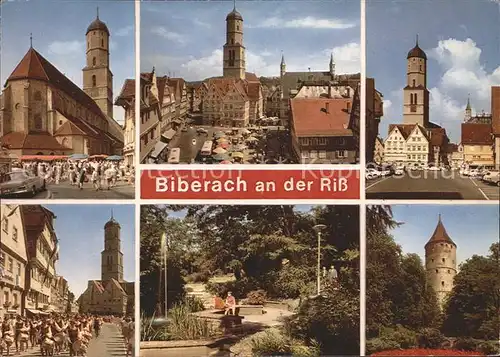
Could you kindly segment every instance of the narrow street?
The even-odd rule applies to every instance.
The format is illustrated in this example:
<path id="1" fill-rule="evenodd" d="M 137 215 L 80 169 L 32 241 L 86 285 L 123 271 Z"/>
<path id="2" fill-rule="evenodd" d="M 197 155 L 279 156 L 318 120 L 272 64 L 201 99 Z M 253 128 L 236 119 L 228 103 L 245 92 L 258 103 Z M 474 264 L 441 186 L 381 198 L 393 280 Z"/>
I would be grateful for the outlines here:
<path id="1" fill-rule="evenodd" d="M 102 327 L 101 335 L 97 338 L 93 338 L 90 343 L 87 352 L 87 357 L 126 357 L 126 347 L 120 331 L 119 326 L 109 323 L 105 323 Z M 41 356 L 39 347 L 31 348 L 27 351 L 16 355 L 15 348 L 10 351 L 10 356 L 37 357 Z M 69 356 L 69 350 L 57 355 L 66 357 Z"/>

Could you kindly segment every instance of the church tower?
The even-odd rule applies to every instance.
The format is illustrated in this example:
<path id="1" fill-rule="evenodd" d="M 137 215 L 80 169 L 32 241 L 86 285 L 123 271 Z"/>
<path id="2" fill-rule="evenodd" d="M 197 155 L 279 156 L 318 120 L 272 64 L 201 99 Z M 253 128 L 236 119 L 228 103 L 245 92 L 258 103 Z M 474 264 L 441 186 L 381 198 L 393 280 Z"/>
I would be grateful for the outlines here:
<path id="1" fill-rule="evenodd" d="M 280 77 L 282 81 L 284 74 L 285 76 L 286 70 L 286 65 L 283 53 L 282 54 L 280 66 Z"/>
<path id="2" fill-rule="evenodd" d="M 407 59 L 407 84 L 404 89 L 404 97 L 403 120 L 404 124 L 418 124 L 424 127 L 429 127 L 429 92 L 426 86 L 426 72 L 427 58 L 425 52 L 419 47 L 417 35 L 415 47 L 408 52 Z"/>
<path id="3" fill-rule="evenodd" d="M 439 303 L 442 307 L 447 297 L 452 290 L 454 278 L 457 273 L 456 251 L 457 247 L 448 234 L 441 220 L 441 215 L 439 215 L 438 224 L 432 236 L 425 246 L 425 260 L 426 276 L 428 284 L 435 290 Z"/>
<path id="4" fill-rule="evenodd" d="M 472 117 L 472 111 L 470 103 L 470 97 L 468 97 L 467 101 L 467 105 L 465 111 L 464 122 L 468 122 Z"/>
<path id="5" fill-rule="evenodd" d="M 243 45 L 243 19 L 240 13 L 236 9 L 235 5 L 233 11 L 228 14 L 226 18 L 226 43 L 223 47 L 223 77 L 230 77 L 242 79 L 245 79 L 245 48 Z"/>
<path id="6" fill-rule="evenodd" d="M 123 255 L 121 251 L 121 245 L 120 234 L 121 228 L 118 222 L 111 216 L 110 220 L 104 225 L 104 249 L 101 253 L 101 281 L 107 281 L 113 279 L 117 280 L 119 282 L 123 282 Z"/>
<path id="7" fill-rule="evenodd" d="M 335 76 L 335 64 L 333 56 L 333 53 L 331 53 L 330 61 L 329 66 L 329 70 L 332 81 L 333 80 Z"/>
<path id="8" fill-rule="evenodd" d="M 110 34 L 106 24 L 99 19 L 99 11 L 97 8 L 97 17 L 88 27 L 86 33 L 86 65 L 83 69 L 83 89 L 85 93 L 91 97 L 108 117 L 113 118 L 113 76 L 110 70 L 109 57 L 109 40 Z"/>

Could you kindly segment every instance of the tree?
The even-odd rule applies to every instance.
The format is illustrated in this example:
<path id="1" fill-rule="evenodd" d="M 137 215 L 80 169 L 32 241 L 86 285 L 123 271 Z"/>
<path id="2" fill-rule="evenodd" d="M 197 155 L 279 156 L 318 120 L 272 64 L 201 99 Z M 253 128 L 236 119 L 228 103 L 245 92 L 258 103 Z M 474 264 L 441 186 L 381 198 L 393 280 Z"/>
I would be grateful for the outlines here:
<path id="1" fill-rule="evenodd" d="M 460 266 L 459 272 L 455 277 L 453 289 L 447 302 L 443 327 L 444 333 L 454 336 L 471 337 L 485 339 L 496 339 L 500 333 L 500 323 L 499 319 L 500 305 L 500 282 L 499 243 L 495 243 L 490 248 L 490 255 L 486 256 L 474 255 Z"/>

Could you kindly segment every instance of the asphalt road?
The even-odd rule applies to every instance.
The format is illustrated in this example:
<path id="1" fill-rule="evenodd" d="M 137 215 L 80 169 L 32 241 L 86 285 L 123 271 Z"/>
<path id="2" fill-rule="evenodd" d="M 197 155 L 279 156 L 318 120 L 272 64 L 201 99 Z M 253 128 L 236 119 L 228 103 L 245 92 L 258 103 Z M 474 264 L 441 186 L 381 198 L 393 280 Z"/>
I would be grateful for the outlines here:
<path id="1" fill-rule="evenodd" d="M 100 336 L 91 340 L 89 344 L 86 356 L 89 357 L 126 357 L 126 348 L 118 326 L 111 324 L 103 324 Z M 39 346 L 34 348 L 30 348 L 26 351 L 19 354 L 15 354 L 15 348 L 13 356 L 32 357 L 36 357 L 41 356 Z M 69 356 L 69 351 L 65 351 L 57 356 Z"/>
<path id="2" fill-rule="evenodd" d="M 424 199 L 434 199 L 499 200 L 499 188 L 494 186 L 489 185 L 479 180 L 461 176 L 457 171 L 412 171 L 402 176 L 393 176 L 367 181 L 366 186 L 366 199 L 411 199 L 415 200 Z"/>
<path id="3" fill-rule="evenodd" d="M 39 193 L 33 198 L 36 199 L 134 199 L 135 195 L 135 185 L 129 185 L 124 182 L 120 182 L 114 187 L 109 190 L 104 189 L 104 190 L 97 191 L 93 189 L 91 183 L 85 183 L 82 191 L 76 186 L 71 186 L 68 182 L 63 182 L 58 185 L 52 184 L 47 185 L 47 190 Z"/>

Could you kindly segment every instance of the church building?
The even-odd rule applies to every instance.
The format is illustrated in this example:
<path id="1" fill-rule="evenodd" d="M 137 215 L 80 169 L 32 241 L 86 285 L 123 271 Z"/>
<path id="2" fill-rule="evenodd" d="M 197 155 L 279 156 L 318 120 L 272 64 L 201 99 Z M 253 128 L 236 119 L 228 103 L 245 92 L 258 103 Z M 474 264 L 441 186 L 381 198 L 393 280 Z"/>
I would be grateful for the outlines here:
<path id="1" fill-rule="evenodd" d="M 109 58 L 109 30 L 105 23 L 100 20 L 98 13 L 96 18 L 88 27 L 86 33 L 86 64 L 83 70 L 83 89 L 81 89 L 39 53 L 31 44 L 28 50 L 6 81 L 1 98 L 0 144 L 19 156 L 25 155 L 112 154 L 122 154 L 123 144 L 123 134 L 121 126 L 113 119 L 113 89 Z"/>
<path id="2" fill-rule="evenodd" d="M 104 225 L 104 249 L 101 253 L 101 280 L 88 280 L 88 286 L 84 293 L 79 297 L 78 301 L 81 313 L 89 313 L 94 314 L 123 316 L 124 315 L 133 315 L 134 311 L 134 283 L 124 281 L 123 276 L 123 254 L 121 251 L 121 241 L 120 236 L 121 226 L 113 217 Z"/>
<path id="3" fill-rule="evenodd" d="M 436 293 L 438 301 L 441 307 L 445 303 L 447 297 L 453 289 L 454 278 L 457 273 L 457 267 L 456 254 L 457 246 L 449 236 L 441 220 L 441 216 L 439 214 L 438 223 L 433 234 L 425 246 L 425 260 L 426 278 L 429 285 L 433 288 Z"/>

